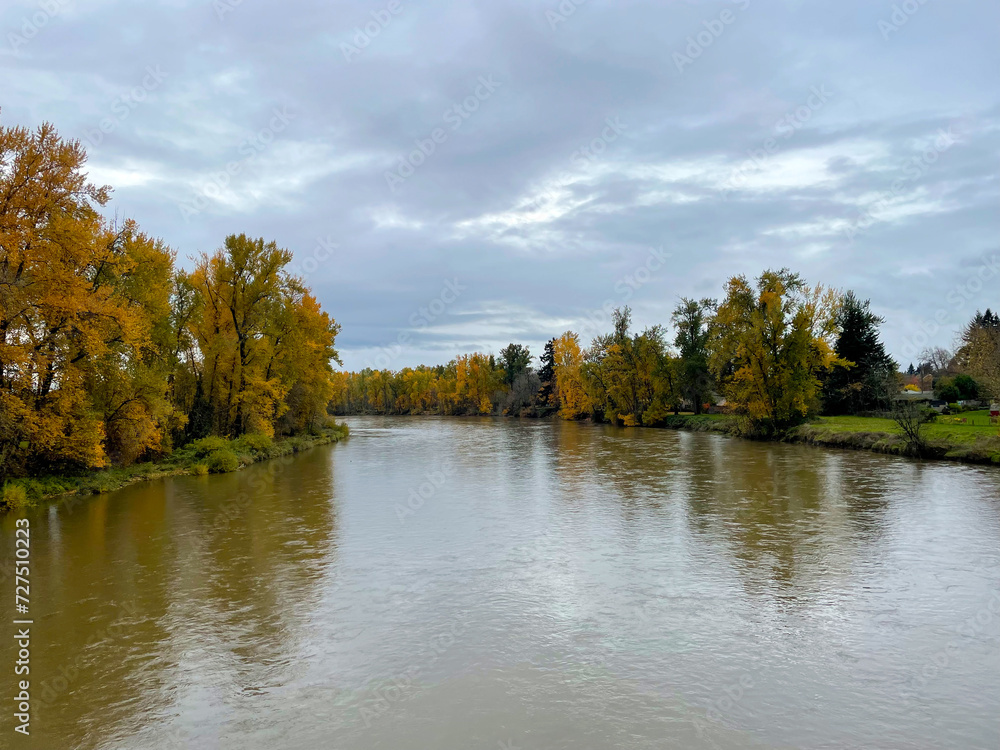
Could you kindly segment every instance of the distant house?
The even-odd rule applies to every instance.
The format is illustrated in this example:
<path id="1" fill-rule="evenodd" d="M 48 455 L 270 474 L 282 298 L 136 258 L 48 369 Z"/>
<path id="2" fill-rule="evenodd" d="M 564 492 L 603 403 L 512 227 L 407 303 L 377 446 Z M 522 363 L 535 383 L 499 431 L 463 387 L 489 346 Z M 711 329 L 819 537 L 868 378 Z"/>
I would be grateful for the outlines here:
<path id="1" fill-rule="evenodd" d="M 897 394 L 894 400 L 898 402 L 902 402 L 921 403 L 938 412 L 942 412 L 948 407 L 947 402 L 935 398 L 932 389 L 919 392 L 907 391 L 903 391 Z"/>
<path id="2" fill-rule="evenodd" d="M 957 403 L 965 409 L 985 409 L 990 407 L 989 402 L 982 400 L 959 400 Z"/>
<path id="3" fill-rule="evenodd" d="M 895 396 L 894 400 L 899 401 L 926 402 L 934 400 L 934 393 L 931 389 L 930 391 L 901 391 Z"/>

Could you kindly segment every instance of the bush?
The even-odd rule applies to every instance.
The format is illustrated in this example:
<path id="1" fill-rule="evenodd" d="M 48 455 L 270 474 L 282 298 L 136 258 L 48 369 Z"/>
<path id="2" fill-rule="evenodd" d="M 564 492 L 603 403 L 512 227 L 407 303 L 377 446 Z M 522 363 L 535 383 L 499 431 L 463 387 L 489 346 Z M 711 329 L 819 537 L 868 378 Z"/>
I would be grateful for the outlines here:
<path id="1" fill-rule="evenodd" d="M 190 471 L 192 475 L 201 476 L 207 475 L 209 472 L 209 466 L 203 463 L 199 463 L 192 466 Z"/>
<path id="2" fill-rule="evenodd" d="M 80 482 L 78 490 L 78 494 L 101 494 L 113 491 L 120 488 L 124 484 L 120 475 L 116 475 L 110 471 L 100 471 Z"/>
<path id="3" fill-rule="evenodd" d="M 0 507 L 14 511 L 23 509 L 29 507 L 28 494 L 24 487 L 12 484 L 6 484 L 0 492 Z"/>
<path id="4" fill-rule="evenodd" d="M 243 447 L 257 453 L 267 453 L 273 446 L 273 440 L 269 436 L 259 433 L 249 433 L 242 436 L 237 442 Z"/>
<path id="5" fill-rule="evenodd" d="M 209 436 L 195 441 L 190 445 L 196 456 L 206 456 L 214 452 L 227 449 L 229 448 L 229 441 L 223 438 L 215 436 Z"/>
<path id="6" fill-rule="evenodd" d="M 958 401 L 961 397 L 960 392 L 952 378 L 942 377 L 935 384 L 935 394 L 938 399 L 948 402 L 953 402 Z"/>
<path id="7" fill-rule="evenodd" d="M 959 374 L 954 379 L 954 384 L 958 391 L 962 400 L 977 400 L 981 396 L 979 384 L 973 378 L 966 374 Z"/>
<path id="8" fill-rule="evenodd" d="M 215 473 L 227 473 L 236 471 L 240 465 L 239 457 L 231 450 L 227 448 L 223 448 L 214 451 L 208 456 L 207 465 L 210 472 Z"/>

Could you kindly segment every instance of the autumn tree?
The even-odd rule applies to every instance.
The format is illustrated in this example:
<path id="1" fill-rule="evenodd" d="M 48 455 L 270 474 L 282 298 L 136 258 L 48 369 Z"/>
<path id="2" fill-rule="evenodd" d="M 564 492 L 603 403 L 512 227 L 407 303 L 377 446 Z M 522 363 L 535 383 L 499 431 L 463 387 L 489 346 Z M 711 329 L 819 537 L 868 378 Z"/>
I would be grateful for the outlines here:
<path id="1" fill-rule="evenodd" d="M 339 361 L 334 343 L 339 328 L 301 281 L 285 272 L 292 255 L 274 244 L 240 235 L 226 238 L 223 248 L 211 256 L 202 256 L 192 273 L 174 270 L 174 253 L 161 241 L 142 232 L 133 220 L 109 222 L 100 215 L 111 189 L 88 184 L 84 170 L 87 156 L 78 141 L 63 141 L 47 123 L 36 130 L 0 127 L 0 479 L 27 473 L 80 470 L 162 456 L 183 441 L 213 433 L 234 435 L 253 430 L 271 435 L 313 429 L 323 424 L 336 387 L 330 361 Z"/>
<path id="2" fill-rule="evenodd" d="M 33 131 L 23 128 L 0 128 L 0 474 L 8 475 L 45 468 L 100 467 L 108 462 L 107 436 L 112 452 L 132 456 L 160 446 L 169 412 L 156 368 L 157 321 L 150 316 L 162 311 L 159 294 L 169 274 L 170 252 L 139 234 L 129 221 L 117 230 L 108 227 L 98 211 L 108 201 L 109 189 L 88 184 L 84 170 L 86 154 L 78 141 L 63 141 L 49 123 Z"/>
<path id="3" fill-rule="evenodd" d="M 630 333 L 631 310 L 626 307 L 613 311 L 613 332 L 596 338 L 587 353 L 584 373 L 586 386 L 595 410 L 606 420 L 628 426 L 657 423 L 670 411 L 676 411 L 679 400 L 675 364 L 668 350 L 664 329 L 660 326 L 653 326 L 638 334 Z"/>
<path id="4" fill-rule="evenodd" d="M 292 258 L 291 253 L 271 242 L 240 235 L 229 235 L 220 251 L 200 257 L 190 280 L 203 300 L 203 313 L 199 324 L 198 341 L 204 361 L 204 389 L 213 408 L 215 429 L 218 433 L 236 436 L 251 431 L 273 435 L 275 423 L 288 407 L 284 400 L 295 379 L 275 365 L 281 358 L 288 360 L 296 336 L 302 344 L 301 323 L 316 327 L 321 351 L 331 355 L 336 328 L 319 310 L 313 298 L 307 298 L 301 281 L 287 274 L 286 269 Z M 320 377 L 329 379 L 328 359 Z"/>
<path id="5" fill-rule="evenodd" d="M 834 364 L 843 364 L 833 352 L 840 296 L 819 286 L 810 289 L 798 275 L 782 269 L 765 271 L 753 285 L 743 276 L 734 277 L 727 283 L 727 294 L 716 315 L 717 335 L 712 340 L 710 363 L 728 401 L 745 418 L 744 427 L 748 432 L 771 435 L 784 430 L 819 410 L 820 403 L 821 375 Z"/>
<path id="6" fill-rule="evenodd" d="M 161 242 L 142 233 L 134 222 L 127 221 L 120 227 L 109 227 L 103 233 L 93 285 L 113 289 L 112 295 L 127 312 L 126 327 L 118 329 L 102 353 L 89 354 L 90 365 L 85 384 L 95 410 L 100 414 L 104 427 L 106 452 L 115 464 L 128 464 L 143 456 L 160 456 L 172 450 L 172 439 L 186 423 L 186 416 L 171 402 L 170 381 L 175 363 L 173 356 L 175 343 L 171 317 L 171 299 L 174 253 Z"/>
<path id="7" fill-rule="evenodd" d="M 502 372 L 497 370 L 495 361 L 490 356 L 480 353 L 458 356 L 455 361 L 456 386 L 455 399 L 456 405 L 462 410 L 473 413 L 488 414 L 493 410 L 493 397 L 502 382 Z"/>
<path id="8" fill-rule="evenodd" d="M 334 394 L 332 362 L 342 363 L 334 344 L 341 327 L 321 307 L 317 299 L 299 283 L 290 285 L 291 293 L 284 299 L 285 315 L 281 316 L 281 323 L 272 327 L 268 350 L 268 360 L 263 377 L 266 382 L 277 376 L 285 389 L 285 410 L 275 431 L 286 435 L 315 430 L 326 422 L 328 405 Z"/>
<path id="9" fill-rule="evenodd" d="M 590 399 L 584 387 L 582 371 L 583 357 L 579 344 L 578 334 L 568 331 L 554 341 L 553 349 L 555 388 L 556 397 L 560 405 L 559 415 L 564 419 L 571 420 L 587 415 L 591 408 Z"/>

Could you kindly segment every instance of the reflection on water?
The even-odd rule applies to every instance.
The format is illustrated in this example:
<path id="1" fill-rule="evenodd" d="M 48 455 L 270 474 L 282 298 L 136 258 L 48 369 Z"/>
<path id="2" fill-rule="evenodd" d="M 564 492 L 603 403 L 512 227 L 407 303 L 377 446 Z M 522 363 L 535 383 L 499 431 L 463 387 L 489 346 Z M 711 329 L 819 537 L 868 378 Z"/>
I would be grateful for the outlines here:
<path id="1" fill-rule="evenodd" d="M 32 515 L 33 736 L 17 745 L 34 748 L 500 748 L 799 748 L 858 747 L 997 748 L 1000 738 L 1000 472 L 986 468 L 928 464 L 868 454 L 739 441 L 715 435 L 518 421 L 356 418 L 350 441 L 226 476 L 173 478 L 130 488 L 76 505 L 40 509 Z M 13 519 L 3 519 L 0 561 L 12 555 Z M 0 651 L 6 665 L 15 661 L 9 636 Z"/>

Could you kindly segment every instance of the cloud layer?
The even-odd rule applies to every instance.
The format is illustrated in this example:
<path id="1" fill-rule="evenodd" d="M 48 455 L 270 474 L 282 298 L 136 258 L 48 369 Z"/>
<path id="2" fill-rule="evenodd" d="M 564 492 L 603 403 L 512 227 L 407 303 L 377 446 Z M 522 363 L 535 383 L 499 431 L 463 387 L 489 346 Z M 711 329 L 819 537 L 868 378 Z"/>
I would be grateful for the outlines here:
<path id="1" fill-rule="evenodd" d="M 111 207 L 172 244 L 182 259 L 219 246 L 227 233 L 242 232 L 273 238 L 296 253 L 296 265 L 344 328 L 339 342 L 347 367 L 445 362 L 458 352 L 498 349 L 513 339 L 539 350 L 543 341 L 570 328 L 592 335 L 606 305 L 631 304 L 639 325 L 666 322 L 679 296 L 719 296 L 726 277 L 778 265 L 873 299 L 892 352 L 906 364 L 926 345 L 947 345 L 976 308 L 1000 307 L 1000 45 L 1000 5 L 984 0 L 812 3 L 603 0 L 433 2 L 170 0 L 146 2 L 47 0 L 6 4 L 0 14 L 0 103 L 3 125 L 49 122 L 88 145 L 92 180 L 116 187 Z"/>

